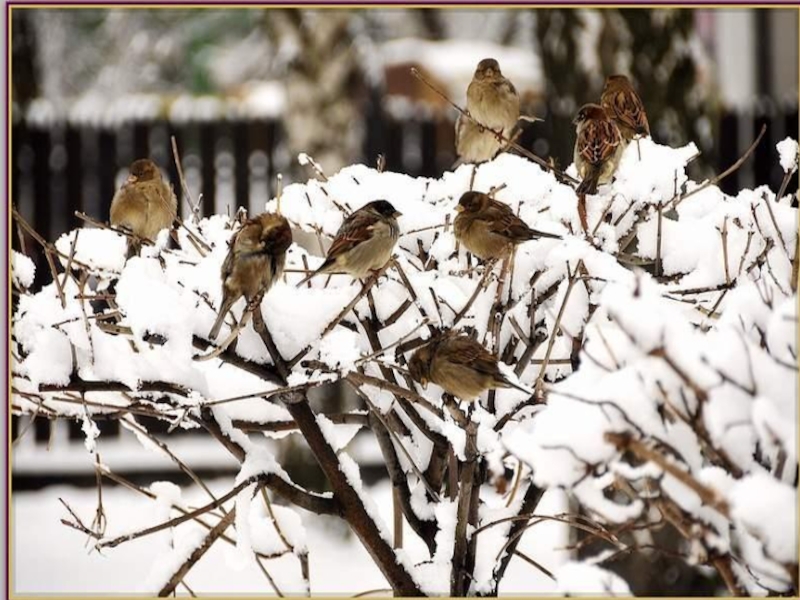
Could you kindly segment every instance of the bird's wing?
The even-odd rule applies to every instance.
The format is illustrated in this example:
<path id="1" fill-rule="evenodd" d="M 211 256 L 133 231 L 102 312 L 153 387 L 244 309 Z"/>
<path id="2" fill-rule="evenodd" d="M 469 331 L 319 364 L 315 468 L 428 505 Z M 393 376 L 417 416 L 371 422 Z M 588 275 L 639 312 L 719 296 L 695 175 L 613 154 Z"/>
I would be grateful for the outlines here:
<path id="1" fill-rule="evenodd" d="M 491 205 L 484 213 L 483 218 L 487 223 L 488 229 L 494 233 L 513 241 L 523 241 L 531 238 L 533 233 L 526 223 L 519 218 L 507 205 L 498 202 Z"/>
<path id="2" fill-rule="evenodd" d="M 447 358 L 453 363 L 463 365 L 481 373 L 484 373 L 493 377 L 497 375 L 498 371 L 495 357 L 490 353 L 481 345 L 470 338 L 462 337 L 452 339 L 448 344 L 448 353 Z"/>
<path id="3" fill-rule="evenodd" d="M 592 165 L 599 165 L 604 163 L 613 156 L 621 142 L 621 135 L 616 125 L 610 120 L 591 119 L 582 130 L 577 141 L 579 154 L 586 162 Z"/>
<path id="4" fill-rule="evenodd" d="M 363 242 L 372 237 L 372 229 L 379 219 L 373 215 L 360 211 L 356 211 L 345 220 L 339 230 L 327 254 L 328 259 L 332 259 L 351 250 Z"/>
<path id="5" fill-rule="evenodd" d="M 637 93 L 632 89 L 622 89 L 607 94 L 606 105 L 610 107 L 617 119 L 625 125 L 638 133 L 644 133 L 649 134 L 649 125 L 643 104 Z"/>
<path id="6" fill-rule="evenodd" d="M 513 84 L 509 79 L 505 78 L 501 85 L 501 87 L 505 88 L 506 89 L 514 96 L 518 96 L 518 92 Z"/>

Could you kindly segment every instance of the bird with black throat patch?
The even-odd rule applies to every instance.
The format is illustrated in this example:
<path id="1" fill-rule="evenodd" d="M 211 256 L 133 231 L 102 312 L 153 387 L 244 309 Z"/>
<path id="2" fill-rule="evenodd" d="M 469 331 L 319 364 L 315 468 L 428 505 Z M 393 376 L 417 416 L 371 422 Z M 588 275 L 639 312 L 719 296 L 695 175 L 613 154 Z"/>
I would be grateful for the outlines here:
<path id="1" fill-rule="evenodd" d="M 372 271 L 376 271 L 383 268 L 391 258 L 396 243 L 399 237 L 399 227 L 397 219 L 401 214 L 388 200 L 377 200 L 369 203 L 354 212 L 343 221 L 321 266 L 298 283 L 298 287 L 317 275 L 325 273 L 345 273 L 354 278 L 362 278 Z"/>

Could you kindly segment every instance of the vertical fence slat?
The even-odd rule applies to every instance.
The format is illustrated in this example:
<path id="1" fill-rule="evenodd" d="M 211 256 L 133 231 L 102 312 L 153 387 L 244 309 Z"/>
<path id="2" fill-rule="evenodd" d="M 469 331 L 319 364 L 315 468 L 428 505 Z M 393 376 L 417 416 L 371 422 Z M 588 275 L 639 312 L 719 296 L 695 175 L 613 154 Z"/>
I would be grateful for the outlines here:
<path id="1" fill-rule="evenodd" d="M 97 139 L 98 151 L 98 169 L 99 187 L 98 210 L 103 212 L 103 218 L 107 217 L 107 212 L 116 190 L 116 173 L 118 169 L 116 157 L 116 138 L 115 133 L 111 130 L 102 129 L 98 133 Z"/>
<path id="2" fill-rule="evenodd" d="M 270 120 L 266 122 L 266 135 L 264 148 L 267 156 L 268 165 L 267 170 L 267 184 L 268 194 L 271 198 L 277 192 L 276 187 L 277 168 L 275 164 L 275 157 L 276 143 L 279 133 L 278 123 L 274 120 Z"/>
<path id="3" fill-rule="evenodd" d="M 772 168 L 776 164 L 775 155 L 775 143 L 771 117 L 767 114 L 760 113 L 755 116 L 752 128 L 754 140 L 759 133 L 763 125 L 767 127 L 763 138 L 754 152 L 753 161 L 754 185 L 766 184 L 771 185 L 775 191 L 778 186 L 772 186 L 774 180 L 771 176 Z"/>
<path id="4" fill-rule="evenodd" d="M 69 227 L 73 228 L 78 226 L 80 222 L 74 215 L 75 211 L 83 210 L 82 194 L 83 178 L 82 153 L 81 142 L 81 130 L 74 126 L 68 125 L 65 134 L 65 148 L 67 155 L 66 182 L 67 205 L 69 213 L 68 218 Z"/>
<path id="5" fill-rule="evenodd" d="M 433 177 L 437 176 L 436 151 L 437 124 L 435 120 L 431 119 L 426 119 L 421 124 L 420 141 L 421 149 L 421 156 L 420 175 L 427 177 Z"/>
<path id="6" fill-rule="evenodd" d="M 234 165 L 235 195 L 236 209 L 243 207 L 248 208 L 249 188 L 249 177 L 250 173 L 248 161 L 250 156 L 250 146 L 248 132 L 248 124 L 244 122 L 235 122 L 232 127 L 232 132 L 234 156 Z"/>
<path id="7" fill-rule="evenodd" d="M 385 145 L 383 152 L 386 158 L 387 170 L 398 172 L 404 172 L 403 149 L 403 142 L 404 134 L 403 127 L 401 123 L 393 119 L 384 122 L 385 138 L 384 136 Z"/>
<path id="8" fill-rule="evenodd" d="M 50 131 L 38 128 L 31 128 L 29 138 L 34 158 L 32 174 L 33 180 L 34 206 L 34 214 L 33 227 L 47 239 L 51 239 L 52 231 L 51 208 L 51 197 L 50 166 L 49 166 L 51 138 Z"/>
<path id="9" fill-rule="evenodd" d="M 216 128 L 213 123 L 204 122 L 200 126 L 200 150 L 202 189 L 203 198 L 202 201 L 202 215 L 206 217 L 214 214 L 215 210 L 216 183 L 215 178 L 215 150 Z"/>
<path id="10" fill-rule="evenodd" d="M 150 124 L 142 121 L 136 121 L 133 126 L 133 150 L 135 159 L 150 157 L 149 136 L 150 138 Z"/>
<path id="11" fill-rule="evenodd" d="M 739 118 L 736 113 L 727 112 L 720 118 L 719 153 L 719 163 L 715 171 L 720 172 L 726 169 L 738 159 L 738 144 Z M 726 178 L 719 184 L 722 191 L 728 194 L 734 194 L 739 189 L 738 182 L 738 173 L 734 172 Z"/>

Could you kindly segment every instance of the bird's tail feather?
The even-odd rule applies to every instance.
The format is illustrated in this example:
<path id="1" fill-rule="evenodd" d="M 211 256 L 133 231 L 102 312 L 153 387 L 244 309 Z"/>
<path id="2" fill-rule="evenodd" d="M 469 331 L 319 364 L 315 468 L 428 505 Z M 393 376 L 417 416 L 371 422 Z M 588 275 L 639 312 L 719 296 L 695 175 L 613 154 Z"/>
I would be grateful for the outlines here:
<path id="1" fill-rule="evenodd" d="M 507 379 L 504 380 L 507 386 L 518 390 L 530 395 L 531 395 L 535 392 L 518 384 Z"/>
<path id="2" fill-rule="evenodd" d="M 209 333 L 209 340 L 215 340 L 218 336 L 225 318 L 227 315 L 232 305 L 232 303 L 226 300 L 224 300 L 219 312 L 219 313 Z"/>
<path id="3" fill-rule="evenodd" d="M 600 173 L 600 169 L 590 168 L 586 176 L 580 183 L 576 191 L 577 194 L 595 194 L 597 190 Z"/>
<path id="4" fill-rule="evenodd" d="M 304 278 L 295 286 L 299 287 L 306 283 L 317 275 L 322 273 L 326 271 L 333 263 L 333 261 L 326 260 L 320 267 Z"/>
<path id="5" fill-rule="evenodd" d="M 546 238 L 553 239 L 562 239 L 561 235 L 554 234 L 533 229 L 530 229 L 533 235 L 532 239 Z"/>

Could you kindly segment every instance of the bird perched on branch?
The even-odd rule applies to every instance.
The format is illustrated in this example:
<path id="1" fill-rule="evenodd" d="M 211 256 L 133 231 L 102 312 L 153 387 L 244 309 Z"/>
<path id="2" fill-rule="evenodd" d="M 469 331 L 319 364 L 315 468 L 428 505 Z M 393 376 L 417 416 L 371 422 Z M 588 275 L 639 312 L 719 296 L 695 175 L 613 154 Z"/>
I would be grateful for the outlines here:
<path id="1" fill-rule="evenodd" d="M 514 388 L 527 393 L 532 393 L 512 380 L 500 370 L 497 359 L 480 344 L 467 335 L 450 333 L 443 335 L 415 351 L 408 364 L 411 377 L 425 388 L 430 381 L 437 384 L 450 394 L 464 401 L 471 401 L 488 389 L 503 388 Z"/>
<path id="2" fill-rule="evenodd" d="M 514 213 L 509 206 L 493 199 L 485 193 L 469 191 L 462 195 L 456 208 L 458 212 L 454 222 L 455 237 L 473 254 L 484 260 L 502 258 L 515 246 L 526 241 L 542 238 L 562 239 L 558 235 L 538 231 L 531 228 Z"/>
<path id="3" fill-rule="evenodd" d="M 319 268 L 301 281 L 298 286 L 302 285 L 315 276 L 322 273 L 344 272 L 355 278 L 364 277 L 368 272 L 383 268 L 390 259 L 399 235 L 397 219 L 401 215 L 389 201 L 377 200 L 367 204 L 353 213 L 345 219 L 338 231 L 323 263 Z"/>
<path id="4" fill-rule="evenodd" d="M 576 191 L 579 195 L 592 194 L 596 193 L 598 185 L 610 182 L 620 160 L 624 147 L 620 131 L 601 106 L 594 104 L 586 104 L 579 111 L 573 122 L 577 129 L 577 137 L 574 149 L 574 159 L 578 172 L 582 180 Z"/>
<path id="5" fill-rule="evenodd" d="M 227 313 L 240 298 L 244 297 L 249 306 L 259 303 L 275 282 L 283 273 L 286 252 L 292 242 L 292 233 L 288 221 L 280 214 L 264 213 L 247 220 L 229 243 L 229 250 L 221 268 L 222 290 L 222 301 L 218 316 L 209 334 L 210 339 L 216 339 Z"/>
<path id="6" fill-rule="evenodd" d="M 505 138 L 509 138 L 520 117 L 520 102 L 518 93 L 514 86 L 502 73 L 496 59 L 488 58 L 480 61 L 467 90 L 466 110 L 479 125 L 462 113 L 456 121 L 456 150 L 459 157 L 464 162 L 477 163 L 491 160 L 506 144 L 499 140 L 495 133 L 501 133 Z"/>
<path id="7" fill-rule="evenodd" d="M 626 76 L 622 75 L 612 75 L 607 78 L 601 97 L 601 104 L 608 115 L 617 125 L 626 143 L 638 136 L 650 136 L 650 129 L 646 113 L 641 99 Z"/>
<path id="8" fill-rule="evenodd" d="M 110 225 L 129 231 L 139 238 L 154 241 L 158 232 L 171 226 L 177 215 L 177 200 L 171 185 L 163 180 L 160 171 L 154 162 L 148 159 L 140 159 L 133 162 L 130 167 L 130 174 L 125 182 L 115 194 L 110 207 Z M 129 256 L 139 251 L 141 244 L 135 237 L 128 242 Z"/>

